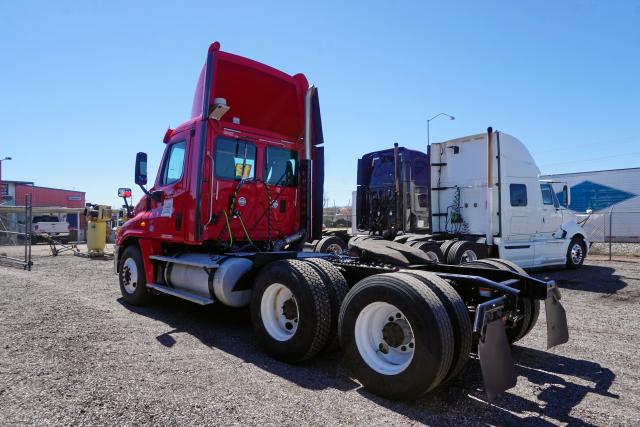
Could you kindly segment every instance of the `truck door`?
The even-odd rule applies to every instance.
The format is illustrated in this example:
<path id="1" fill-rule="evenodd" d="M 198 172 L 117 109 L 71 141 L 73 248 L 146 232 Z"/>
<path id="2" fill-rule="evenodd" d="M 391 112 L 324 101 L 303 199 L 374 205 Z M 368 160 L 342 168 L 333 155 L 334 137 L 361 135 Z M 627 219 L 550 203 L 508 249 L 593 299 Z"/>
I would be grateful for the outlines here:
<path id="1" fill-rule="evenodd" d="M 532 204 L 529 195 L 533 187 L 537 192 L 537 188 L 531 186 L 526 178 L 519 182 L 512 182 L 502 190 L 503 197 L 502 218 L 504 230 L 503 231 L 504 235 L 499 245 L 499 253 L 500 257 L 514 262 L 523 267 L 529 267 L 533 266 L 534 246 L 533 236 L 535 232 L 535 224 L 532 225 L 532 220 L 536 215 L 535 209 L 532 213 Z"/>
<path id="2" fill-rule="evenodd" d="M 541 205 L 538 231 L 536 235 L 534 264 L 538 266 L 556 263 L 564 259 L 566 252 L 566 244 L 565 239 L 555 237 L 562 224 L 562 214 L 559 203 L 551 184 L 547 183 L 540 183 L 541 195 Z"/>
<path id="3" fill-rule="evenodd" d="M 168 241 L 175 241 L 180 242 L 184 240 L 185 232 L 185 215 L 186 199 L 188 195 L 188 188 L 186 166 L 187 152 L 190 148 L 191 131 L 187 130 L 174 135 L 167 145 L 155 184 L 152 191 L 161 193 L 160 201 L 152 201 L 152 218 L 149 225 L 149 233 L 155 237 Z"/>
<path id="4" fill-rule="evenodd" d="M 263 178 L 265 182 L 273 188 L 272 194 L 273 202 L 272 208 L 273 226 L 274 237 L 283 237 L 296 231 L 299 216 L 297 213 L 297 194 L 299 169 L 298 152 L 285 147 L 267 146 L 264 150 L 264 165 Z"/>
<path id="5" fill-rule="evenodd" d="M 542 198 L 541 213 L 541 223 L 539 231 L 542 238 L 553 238 L 553 234 L 558 231 L 562 223 L 562 215 L 559 203 L 551 186 L 549 183 L 541 183 L 540 185 Z"/>

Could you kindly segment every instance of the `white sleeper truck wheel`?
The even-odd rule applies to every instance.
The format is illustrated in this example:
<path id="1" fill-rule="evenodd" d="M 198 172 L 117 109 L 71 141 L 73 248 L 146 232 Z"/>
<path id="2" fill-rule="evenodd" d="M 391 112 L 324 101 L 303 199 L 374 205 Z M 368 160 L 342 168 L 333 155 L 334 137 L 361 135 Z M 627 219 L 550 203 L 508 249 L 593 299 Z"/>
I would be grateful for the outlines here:
<path id="1" fill-rule="evenodd" d="M 581 267 L 584 262 L 585 257 L 586 253 L 584 241 L 577 237 L 571 239 L 568 247 L 566 264 L 568 268 L 572 269 L 576 269 Z"/>
<path id="2" fill-rule="evenodd" d="M 124 250 L 120 262 L 118 279 L 122 295 L 126 303 L 133 305 L 142 305 L 150 301 L 151 295 L 146 286 L 146 280 L 145 271 L 140 252 L 136 245 L 129 245 Z"/>
<path id="3" fill-rule="evenodd" d="M 466 241 L 456 241 L 449 249 L 447 255 L 447 263 L 453 265 L 458 265 L 467 262 L 472 262 L 485 257 L 484 253 L 480 253 L 486 251 L 484 247 L 474 242 Z"/>
<path id="4" fill-rule="evenodd" d="M 256 279 L 253 290 L 250 308 L 252 323 L 258 343 L 274 358 L 288 362 L 295 362 L 310 358 L 316 354 L 326 345 L 330 332 L 331 309 L 328 290 L 320 277 L 311 265 L 299 260 L 280 260 L 271 263 L 262 268 Z"/>
<path id="5" fill-rule="evenodd" d="M 453 333 L 450 319 L 442 303 L 434 292 L 414 277 L 397 273 L 389 273 L 370 276 L 357 283 L 349 292 L 341 308 L 339 323 L 340 342 L 345 354 L 345 359 L 356 379 L 371 392 L 390 399 L 400 399 L 413 398 L 434 388 L 442 382 L 450 368 L 453 356 Z"/>

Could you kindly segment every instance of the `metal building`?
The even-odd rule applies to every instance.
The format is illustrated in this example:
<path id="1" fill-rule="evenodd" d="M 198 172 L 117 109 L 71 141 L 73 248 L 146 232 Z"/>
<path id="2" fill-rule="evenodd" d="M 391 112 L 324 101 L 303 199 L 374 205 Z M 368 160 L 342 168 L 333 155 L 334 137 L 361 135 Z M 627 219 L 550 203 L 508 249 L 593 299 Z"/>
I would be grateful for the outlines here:
<path id="1" fill-rule="evenodd" d="M 585 225 L 590 240 L 596 242 L 608 241 L 621 242 L 640 242 L 640 168 L 628 168 L 563 174 L 543 175 L 541 179 L 567 183 L 570 189 L 571 200 L 569 208 L 577 214 L 582 214 L 586 217 L 586 209 L 591 209 L 593 213 Z M 560 200 L 565 200 L 562 191 L 562 183 L 553 184 L 558 194 Z"/>

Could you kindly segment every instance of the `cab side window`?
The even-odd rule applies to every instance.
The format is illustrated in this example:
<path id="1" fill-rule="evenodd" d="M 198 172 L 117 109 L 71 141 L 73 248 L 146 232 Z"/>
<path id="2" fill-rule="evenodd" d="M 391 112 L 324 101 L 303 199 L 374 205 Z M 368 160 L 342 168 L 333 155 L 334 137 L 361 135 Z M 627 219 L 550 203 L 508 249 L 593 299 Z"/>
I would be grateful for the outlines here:
<path id="1" fill-rule="evenodd" d="M 520 206 L 527 206 L 527 190 L 525 184 L 510 184 L 510 200 L 511 206 L 517 207 Z"/>
<path id="2" fill-rule="evenodd" d="M 163 186 L 172 184 L 176 182 L 181 178 L 183 170 L 186 150 L 186 142 L 183 141 L 170 144 L 169 152 L 163 166 L 160 184 Z"/>
<path id="3" fill-rule="evenodd" d="M 554 201 L 553 192 L 550 185 L 548 184 L 542 184 L 540 185 L 542 194 L 543 204 L 548 205 L 553 205 Z"/>
<path id="4" fill-rule="evenodd" d="M 294 151 L 276 147 L 267 147 L 265 152 L 264 179 L 268 184 L 293 187 L 297 186 L 298 153 Z"/>
<path id="5" fill-rule="evenodd" d="M 216 177 L 231 180 L 251 179 L 255 177 L 256 149 L 255 145 L 241 140 L 219 137 L 215 143 L 215 152 L 214 156 L 215 162 L 214 168 Z"/>

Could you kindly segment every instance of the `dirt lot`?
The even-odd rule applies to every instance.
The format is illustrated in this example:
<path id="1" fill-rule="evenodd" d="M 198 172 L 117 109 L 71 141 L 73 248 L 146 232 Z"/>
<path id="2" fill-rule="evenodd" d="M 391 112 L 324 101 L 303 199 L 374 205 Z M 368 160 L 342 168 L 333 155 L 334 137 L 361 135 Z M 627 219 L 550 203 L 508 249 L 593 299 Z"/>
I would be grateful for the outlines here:
<path id="1" fill-rule="evenodd" d="M 491 404 L 486 402 L 478 364 L 474 359 L 459 378 L 416 401 L 399 403 L 383 400 L 363 390 L 345 371 L 339 354 L 323 355 L 295 367 L 271 360 L 254 343 L 247 310 L 229 310 L 219 306 L 204 308 L 163 296 L 151 307 L 135 308 L 123 305 L 111 262 L 78 258 L 66 253 L 55 258 L 44 256 L 47 246 L 37 246 L 34 270 L 28 273 L 14 267 L 0 266 L 0 425 L 44 424 L 223 424 L 282 425 L 393 424 L 466 425 L 489 424 L 545 425 L 552 424 L 638 425 L 640 421 L 640 361 L 636 354 L 640 346 L 640 262 L 632 258 L 611 262 L 593 256 L 580 272 L 546 270 L 535 275 L 557 279 L 562 289 L 572 337 L 569 343 L 546 353 L 544 314 L 533 332 L 513 349 L 519 377 L 517 386 Z"/>

